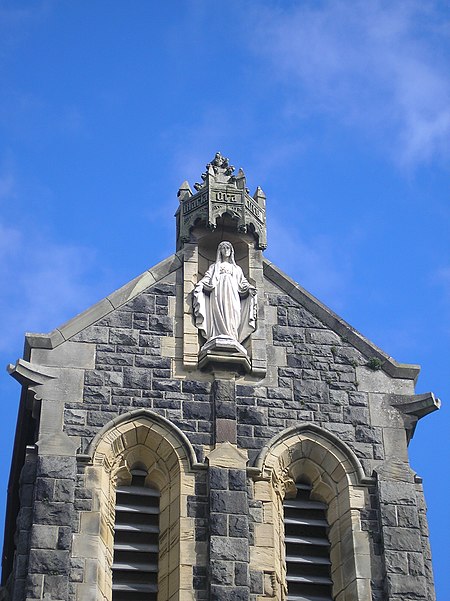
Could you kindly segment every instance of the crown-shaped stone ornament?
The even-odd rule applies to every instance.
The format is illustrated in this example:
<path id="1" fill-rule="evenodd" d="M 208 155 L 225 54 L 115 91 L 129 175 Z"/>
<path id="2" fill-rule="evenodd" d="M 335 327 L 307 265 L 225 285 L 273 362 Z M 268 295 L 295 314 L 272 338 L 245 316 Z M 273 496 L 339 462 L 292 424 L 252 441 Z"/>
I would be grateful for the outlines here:
<path id="1" fill-rule="evenodd" d="M 255 240 L 255 248 L 264 250 L 267 246 L 265 204 L 266 196 L 259 186 L 252 197 L 250 196 L 243 170 L 239 169 L 238 174 L 233 176 L 235 168 L 229 163 L 229 159 L 217 152 L 213 160 L 206 165 L 206 171 L 201 176 L 202 182 L 194 185 L 195 193 L 194 195 L 187 181 L 183 183 L 178 192 L 180 204 L 176 213 L 177 223 L 177 250 L 181 249 L 185 242 L 192 242 L 192 231 L 194 227 L 205 227 L 211 230 L 215 229 L 220 218 L 229 217 L 228 223 L 235 227 L 238 232 L 251 234 Z"/>

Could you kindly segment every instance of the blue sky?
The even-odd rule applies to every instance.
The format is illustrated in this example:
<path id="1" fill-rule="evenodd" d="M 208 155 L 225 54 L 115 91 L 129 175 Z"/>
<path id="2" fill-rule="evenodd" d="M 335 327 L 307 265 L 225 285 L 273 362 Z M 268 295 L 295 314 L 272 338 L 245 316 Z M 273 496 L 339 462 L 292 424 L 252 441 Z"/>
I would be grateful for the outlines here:
<path id="1" fill-rule="evenodd" d="M 24 331 L 49 331 L 175 251 L 176 192 L 183 179 L 193 184 L 218 149 L 245 170 L 251 193 L 260 184 L 267 196 L 269 246 L 266 256 L 396 360 L 423 365 L 416 391 L 432 391 L 443 400 L 443 409 L 420 421 L 410 448 L 411 465 L 425 481 L 438 600 L 449 599 L 448 564 L 449 513 L 447 508 L 449 451 L 450 238 L 449 234 L 450 116 L 450 9 L 447 2 L 360 0 L 273 1 L 212 3 L 205 1 L 9 1 L 0 0 L 0 360 L 5 365 L 21 356 Z M 20 386 L 5 374 L 0 379 L 3 418 L 0 425 L 1 491 L 6 488 Z"/>

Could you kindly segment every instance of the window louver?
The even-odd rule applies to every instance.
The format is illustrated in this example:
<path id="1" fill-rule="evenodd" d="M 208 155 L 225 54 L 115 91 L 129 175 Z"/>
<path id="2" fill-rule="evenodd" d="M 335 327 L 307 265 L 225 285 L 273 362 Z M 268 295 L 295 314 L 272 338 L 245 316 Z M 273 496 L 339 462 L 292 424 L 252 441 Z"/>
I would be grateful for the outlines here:
<path id="1" fill-rule="evenodd" d="M 288 601 L 332 601 L 332 582 L 330 574 L 331 569 L 329 540 L 327 536 L 328 524 L 326 518 L 326 504 L 310 500 L 311 486 L 303 483 L 296 483 L 297 494 L 295 499 L 285 499 L 284 507 L 287 585 L 288 589 Z"/>
<path id="2" fill-rule="evenodd" d="M 159 520 L 159 492 L 155 489 L 144 486 L 145 475 L 133 475 L 132 483 L 128 486 L 118 487 L 116 491 L 116 503 L 113 570 L 112 586 L 113 594 L 112 601 L 157 601 L 157 595 Z"/>

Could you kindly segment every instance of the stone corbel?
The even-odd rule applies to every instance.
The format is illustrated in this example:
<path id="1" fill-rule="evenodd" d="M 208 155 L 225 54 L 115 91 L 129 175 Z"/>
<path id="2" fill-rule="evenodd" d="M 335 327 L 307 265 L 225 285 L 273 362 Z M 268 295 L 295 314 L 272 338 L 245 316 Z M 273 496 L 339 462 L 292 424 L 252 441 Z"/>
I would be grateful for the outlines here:
<path id="1" fill-rule="evenodd" d="M 28 362 L 23 359 L 19 358 L 15 364 L 8 364 L 7 369 L 8 373 L 22 385 L 35 392 L 37 401 L 43 399 L 39 395 L 39 387 L 45 384 L 49 381 L 58 377 L 57 370 Z"/>
<path id="2" fill-rule="evenodd" d="M 26 389 L 34 394 L 32 411 L 34 416 L 39 418 L 39 437 L 36 443 L 39 449 L 39 453 L 43 455 L 53 455 L 72 456 L 79 446 L 79 437 L 69 437 L 63 430 L 64 399 L 57 385 L 61 369 L 45 367 L 19 358 L 16 363 L 7 365 L 7 372 Z"/>
<path id="3" fill-rule="evenodd" d="M 272 479 L 273 488 L 282 503 L 286 499 L 291 498 L 295 498 L 297 494 L 297 490 L 295 482 L 292 477 L 291 477 L 287 468 L 286 468 L 279 473 L 274 472 L 273 470 Z"/>
<path id="4" fill-rule="evenodd" d="M 428 393 L 413 395 L 391 395 L 391 405 L 400 411 L 403 416 L 407 437 L 408 444 L 413 437 L 417 421 L 421 418 L 439 409 L 441 405 L 441 401 L 435 397 L 433 393 Z"/>

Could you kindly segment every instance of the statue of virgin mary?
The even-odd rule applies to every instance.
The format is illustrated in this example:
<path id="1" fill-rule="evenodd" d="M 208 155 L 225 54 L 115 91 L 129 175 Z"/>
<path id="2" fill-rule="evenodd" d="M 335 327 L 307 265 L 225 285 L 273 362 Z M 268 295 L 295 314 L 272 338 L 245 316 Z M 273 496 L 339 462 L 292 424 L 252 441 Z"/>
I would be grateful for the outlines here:
<path id="1" fill-rule="evenodd" d="M 255 287 L 251 285 L 245 277 L 241 268 L 236 264 L 234 256 L 234 249 L 231 243 L 226 240 L 218 244 L 216 262 L 209 267 L 204 276 L 195 287 L 193 295 L 193 304 L 195 323 L 207 341 L 201 349 L 206 351 L 210 348 L 236 349 L 242 353 L 247 354 L 241 343 L 256 329 L 257 309 L 257 299 Z"/>

